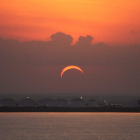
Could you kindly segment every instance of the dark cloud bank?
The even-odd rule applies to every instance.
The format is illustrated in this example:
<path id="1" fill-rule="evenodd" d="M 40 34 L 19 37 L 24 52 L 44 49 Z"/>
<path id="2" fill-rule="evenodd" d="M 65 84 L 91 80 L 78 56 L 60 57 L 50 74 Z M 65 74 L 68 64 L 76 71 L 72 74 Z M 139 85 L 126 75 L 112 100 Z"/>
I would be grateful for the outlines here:
<path id="1" fill-rule="evenodd" d="M 57 74 L 60 75 L 61 69 L 68 65 L 77 65 L 83 68 L 85 72 L 86 78 L 84 83 L 87 88 L 83 90 L 81 87 L 81 91 L 91 93 L 96 92 L 110 94 L 113 92 L 117 94 L 118 92 L 127 94 L 139 94 L 140 92 L 140 45 L 124 46 L 109 46 L 101 42 L 96 44 L 91 44 L 93 37 L 89 35 L 85 36 L 87 37 L 80 36 L 78 40 L 75 45 L 71 45 L 73 40 L 72 36 L 60 32 L 55 34 L 51 35 L 51 41 L 37 41 L 21 42 L 14 40 L 0 38 L 0 60 L 1 70 L 0 77 L 1 75 L 0 82 L 1 87 L 0 89 L 0 93 L 21 92 L 31 93 L 38 92 L 43 92 L 41 93 L 50 92 L 61 92 L 60 87 L 65 85 L 56 85 L 52 83 L 59 83 L 59 78 L 57 78 L 55 82 L 50 80 L 52 79 L 55 80 L 49 75 L 54 74 L 55 78 Z M 45 84 L 44 86 L 33 81 L 37 81 L 41 75 L 42 80 L 45 75 L 41 70 L 40 75 L 35 74 L 36 70 L 36 67 L 43 69 L 46 67 L 58 67 L 62 68 L 55 73 L 56 74 L 50 72 L 47 77 L 48 81 L 45 81 L 50 87 L 45 88 Z M 96 75 L 92 76 L 92 69 Z M 57 90 L 51 90 L 54 86 Z M 70 88 L 67 88 L 66 92 L 69 92 L 68 89 Z M 13 87 L 9 85 L 13 83 Z M 75 91 L 80 92 L 80 90 Z M 24 77 L 28 76 L 28 78 Z M 51 84 L 53 85 L 51 88 Z M 61 91 L 64 92 L 65 90 Z M 94 85 L 91 84 L 94 83 Z M 21 86 L 24 85 L 24 87 Z M 80 86 L 79 84 L 79 90 Z"/>
<path id="2" fill-rule="evenodd" d="M 5 40 L 1 38 L 0 39 L 0 59 L 2 64 L 2 62 L 7 63 L 5 62 L 17 63 L 21 64 L 24 63 L 32 65 L 52 65 L 50 66 L 59 65 L 67 65 L 71 64 L 76 65 L 87 65 L 91 66 L 96 65 L 125 65 L 129 64 L 130 65 L 139 64 L 140 62 L 140 45 L 128 46 L 118 46 L 114 47 L 108 46 L 108 45 L 101 42 L 97 44 L 91 44 L 93 37 L 88 35 L 86 37 L 80 36 L 78 40 L 75 45 L 71 45 L 73 38 L 69 35 L 63 34 L 65 33 L 58 33 L 54 34 L 50 37 L 52 41 L 45 42 L 41 41 L 19 42 L 15 40 Z"/>

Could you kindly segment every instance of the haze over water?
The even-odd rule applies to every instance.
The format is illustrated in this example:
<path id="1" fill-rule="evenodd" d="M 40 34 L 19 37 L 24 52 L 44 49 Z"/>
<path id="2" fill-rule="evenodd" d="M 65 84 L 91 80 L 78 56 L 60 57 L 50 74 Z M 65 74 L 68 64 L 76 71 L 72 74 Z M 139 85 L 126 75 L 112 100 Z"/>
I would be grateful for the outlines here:
<path id="1" fill-rule="evenodd" d="M 139 140 L 140 136 L 139 129 L 140 131 L 140 114 L 136 113 L 0 113 L 0 139 L 3 140 L 38 140 Z"/>

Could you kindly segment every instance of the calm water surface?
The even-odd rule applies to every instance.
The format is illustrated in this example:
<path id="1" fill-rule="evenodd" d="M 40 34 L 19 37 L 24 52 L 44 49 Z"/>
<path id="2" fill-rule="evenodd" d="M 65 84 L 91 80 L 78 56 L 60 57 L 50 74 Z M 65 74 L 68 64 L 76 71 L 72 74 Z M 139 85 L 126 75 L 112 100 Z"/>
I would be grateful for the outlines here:
<path id="1" fill-rule="evenodd" d="M 136 113 L 0 113 L 0 140 L 140 140 L 140 114 Z"/>

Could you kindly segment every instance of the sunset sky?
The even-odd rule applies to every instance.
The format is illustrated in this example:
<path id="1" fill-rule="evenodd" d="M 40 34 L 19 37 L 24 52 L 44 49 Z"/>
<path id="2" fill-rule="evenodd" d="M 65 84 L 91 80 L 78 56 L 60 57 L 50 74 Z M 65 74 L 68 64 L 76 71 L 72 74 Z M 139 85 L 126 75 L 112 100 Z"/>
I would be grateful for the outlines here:
<path id="1" fill-rule="evenodd" d="M 140 0 L 59 0 L 0 0 L 0 79 L 0 94 L 38 94 L 50 94 L 54 93 L 59 95 L 59 93 L 70 95 L 75 93 L 79 95 L 82 94 L 107 94 L 111 95 L 113 94 L 140 95 L 140 28 Z M 79 67 L 82 69 L 83 73 L 75 69 L 71 69 L 66 71 L 61 79 L 61 73 L 64 68 L 70 65 L 74 65 Z"/>
<path id="2" fill-rule="evenodd" d="M 96 42 L 104 42 L 108 44 L 125 44 L 127 45 L 140 43 L 140 8 L 140 4 L 139 0 L 79 0 L 0 0 L 0 36 L 4 38 L 17 39 L 22 41 L 31 40 L 49 40 L 51 35 L 59 31 L 64 33 L 69 34 L 74 37 L 73 44 L 77 41 L 79 36 L 83 36 L 90 35 L 94 37 Z"/>

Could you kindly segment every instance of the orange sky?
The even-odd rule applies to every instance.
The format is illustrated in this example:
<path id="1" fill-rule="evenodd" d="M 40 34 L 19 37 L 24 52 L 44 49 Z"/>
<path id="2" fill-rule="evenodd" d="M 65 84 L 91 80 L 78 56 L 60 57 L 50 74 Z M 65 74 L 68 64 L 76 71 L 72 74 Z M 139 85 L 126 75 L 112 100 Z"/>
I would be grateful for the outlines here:
<path id="1" fill-rule="evenodd" d="M 74 43 L 78 38 L 80 36 L 92 35 L 94 38 L 94 42 L 103 42 L 113 44 L 136 44 L 140 43 L 140 1 L 138 0 L 77 0 L 0 0 L 0 37 L 7 38 L 22 40 L 48 40 L 51 35 L 57 32 L 63 32 L 71 35 L 74 39 Z"/>

